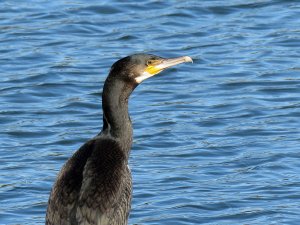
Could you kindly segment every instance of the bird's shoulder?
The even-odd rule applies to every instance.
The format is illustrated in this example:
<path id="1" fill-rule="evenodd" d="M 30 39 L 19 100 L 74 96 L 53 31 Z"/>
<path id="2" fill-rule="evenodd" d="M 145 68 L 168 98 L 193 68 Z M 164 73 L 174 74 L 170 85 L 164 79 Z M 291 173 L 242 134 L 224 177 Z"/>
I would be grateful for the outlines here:
<path id="1" fill-rule="evenodd" d="M 89 164 L 94 163 L 98 170 L 99 169 L 103 170 L 110 169 L 115 169 L 120 166 L 123 166 L 124 163 L 127 163 L 127 158 L 125 150 L 123 148 L 121 143 L 117 140 L 113 138 L 105 137 L 101 137 L 93 139 L 94 143 L 93 144 L 93 150 L 89 158 L 88 159 L 87 164 Z"/>
<path id="2" fill-rule="evenodd" d="M 96 199 L 91 196 L 101 195 L 101 199 L 107 197 L 106 195 L 111 195 L 118 191 L 119 188 L 122 183 L 124 176 L 126 176 L 128 172 L 127 167 L 127 160 L 126 155 L 123 150 L 121 145 L 116 140 L 109 138 L 103 138 L 99 137 L 101 138 L 94 139 L 93 150 L 90 155 L 85 164 L 83 171 L 83 178 L 81 187 L 80 192 L 81 192 L 80 199 L 85 199 L 84 202 L 86 202 L 88 197 L 92 202 L 97 202 L 97 197 Z"/>

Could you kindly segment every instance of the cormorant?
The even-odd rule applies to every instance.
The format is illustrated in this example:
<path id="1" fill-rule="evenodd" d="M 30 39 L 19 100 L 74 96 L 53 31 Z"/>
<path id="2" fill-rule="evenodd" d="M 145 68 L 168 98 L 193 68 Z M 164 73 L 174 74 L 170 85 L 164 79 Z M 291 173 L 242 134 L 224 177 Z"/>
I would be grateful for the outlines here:
<path id="1" fill-rule="evenodd" d="M 132 180 L 130 170 L 128 166 L 128 160 L 132 142 L 132 127 L 130 118 L 128 112 L 128 99 L 133 90 L 144 80 L 172 66 L 186 62 L 192 62 L 191 58 L 187 56 L 169 59 L 162 58 L 154 55 L 142 54 L 135 54 L 121 59 L 113 64 L 104 85 L 102 95 L 103 121 L 103 127 L 100 133 L 80 147 L 74 154 L 65 164 L 59 173 L 50 195 L 48 205 L 46 217 L 46 225 L 122 225 L 127 224 L 131 204 L 132 186 Z"/>

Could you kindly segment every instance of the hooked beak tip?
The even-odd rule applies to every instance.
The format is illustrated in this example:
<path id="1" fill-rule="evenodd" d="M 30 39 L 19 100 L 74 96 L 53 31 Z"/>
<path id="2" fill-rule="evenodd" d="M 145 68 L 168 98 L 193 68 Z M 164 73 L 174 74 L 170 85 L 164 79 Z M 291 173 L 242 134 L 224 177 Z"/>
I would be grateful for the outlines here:
<path id="1" fill-rule="evenodd" d="M 184 58 L 185 62 L 189 62 L 193 63 L 193 62 L 192 58 L 188 56 L 184 56 Z"/>

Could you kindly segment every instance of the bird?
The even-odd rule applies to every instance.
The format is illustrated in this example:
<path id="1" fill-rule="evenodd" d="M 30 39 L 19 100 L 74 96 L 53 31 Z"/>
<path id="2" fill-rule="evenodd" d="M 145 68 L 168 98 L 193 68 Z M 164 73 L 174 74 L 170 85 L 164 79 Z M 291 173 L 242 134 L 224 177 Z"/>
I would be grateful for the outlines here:
<path id="1" fill-rule="evenodd" d="M 145 80 L 159 73 L 168 68 L 181 63 L 192 62 L 192 58 L 188 56 L 184 56 L 173 58 L 165 58 L 150 54 L 139 53 L 125 57 L 117 61 L 112 65 L 103 87 L 102 96 L 103 126 L 100 133 L 86 142 L 69 158 L 60 171 L 52 188 L 49 198 L 46 215 L 46 225 L 124 225 L 128 224 L 128 219 L 131 207 L 132 193 L 132 178 L 128 163 L 129 156 L 133 140 L 133 132 L 131 120 L 128 111 L 128 101 L 131 94 L 136 87 Z"/>

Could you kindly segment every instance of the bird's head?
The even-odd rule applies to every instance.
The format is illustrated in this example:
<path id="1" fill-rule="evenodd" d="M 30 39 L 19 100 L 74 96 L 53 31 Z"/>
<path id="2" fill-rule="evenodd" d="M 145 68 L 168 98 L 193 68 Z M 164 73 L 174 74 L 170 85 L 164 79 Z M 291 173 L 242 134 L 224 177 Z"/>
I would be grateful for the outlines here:
<path id="1" fill-rule="evenodd" d="M 141 83 L 142 81 L 159 73 L 168 68 L 176 65 L 182 63 L 189 62 L 193 62 L 191 58 L 188 56 L 179 57 L 175 58 L 162 58 L 158 56 L 147 54 L 133 54 L 135 55 L 128 56 L 119 60 L 112 65 L 110 73 L 110 76 L 129 82 L 133 82 L 137 84 Z"/>

